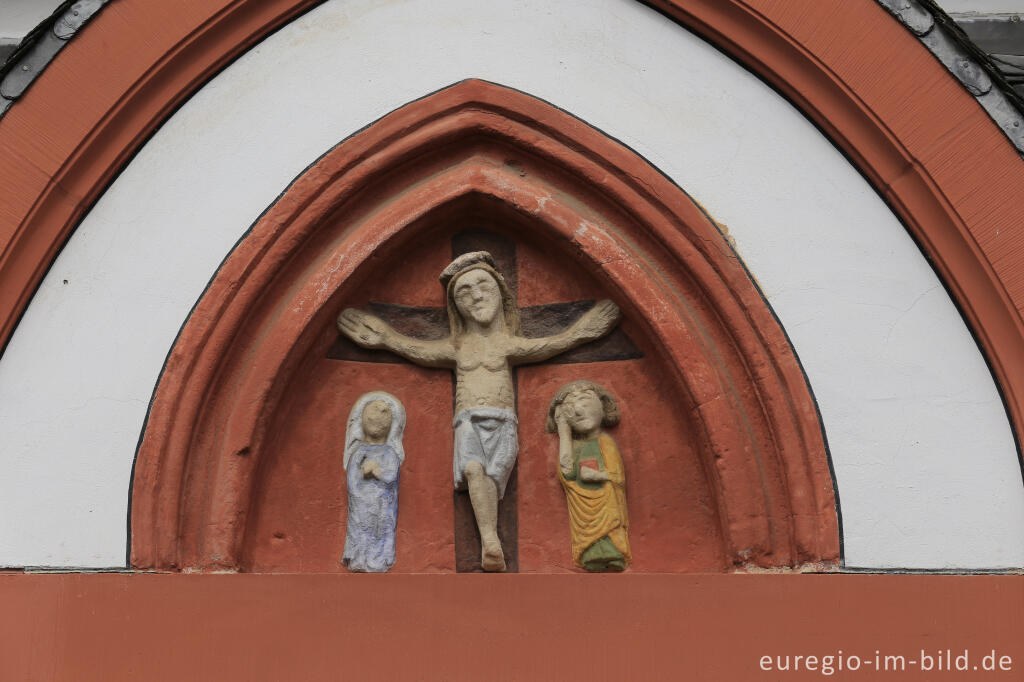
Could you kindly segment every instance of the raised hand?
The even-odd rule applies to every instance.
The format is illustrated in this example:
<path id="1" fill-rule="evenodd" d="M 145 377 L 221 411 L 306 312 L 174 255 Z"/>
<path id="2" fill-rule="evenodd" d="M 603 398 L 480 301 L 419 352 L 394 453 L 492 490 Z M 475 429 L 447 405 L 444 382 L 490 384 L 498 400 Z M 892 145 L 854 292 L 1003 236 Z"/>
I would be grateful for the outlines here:
<path id="1" fill-rule="evenodd" d="M 621 317 L 621 313 L 617 305 L 609 300 L 603 300 L 598 302 L 580 318 L 576 326 L 579 334 L 591 338 L 598 338 L 612 329 Z"/>
<path id="2" fill-rule="evenodd" d="M 564 405 L 560 404 L 555 407 L 554 415 L 554 419 L 559 432 L 560 434 L 564 429 L 569 429 L 569 425 L 567 417 L 565 414 L 565 410 Z"/>
<path id="3" fill-rule="evenodd" d="M 571 474 L 573 466 L 572 455 L 572 432 L 566 415 L 564 405 L 560 404 L 555 407 L 554 417 L 559 437 L 559 442 L 558 463 L 563 475 L 567 476 Z"/>
<path id="4" fill-rule="evenodd" d="M 381 348 L 386 346 L 386 341 L 391 329 L 384 321 L 373 315 L 353 308 L 349 308 L 342 311 L 339 316 L 337 322 L 338 329 L 358 345 L 369 348 Z"/>

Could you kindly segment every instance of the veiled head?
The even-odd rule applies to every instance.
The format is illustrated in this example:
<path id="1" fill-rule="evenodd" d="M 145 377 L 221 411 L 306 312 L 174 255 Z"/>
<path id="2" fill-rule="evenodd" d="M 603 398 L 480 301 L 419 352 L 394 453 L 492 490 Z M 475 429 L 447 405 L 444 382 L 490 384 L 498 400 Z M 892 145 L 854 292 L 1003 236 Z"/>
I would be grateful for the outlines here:
<path id="1" fill-rule="evenodd" d="M 406 415 L 404 406 L 395 396 L 383 391 L 372 391 L 357 399 L 350 412 L 347 424 L 343 465 L 346 470 L 352 454 L 361 446 L 369 442 L 384 442 L 395 450 L 400 462 L 404 460 L 405 454 L 402 440 L 406 423 Z M 383 432 L 383 436 L 375 435 Z"/>

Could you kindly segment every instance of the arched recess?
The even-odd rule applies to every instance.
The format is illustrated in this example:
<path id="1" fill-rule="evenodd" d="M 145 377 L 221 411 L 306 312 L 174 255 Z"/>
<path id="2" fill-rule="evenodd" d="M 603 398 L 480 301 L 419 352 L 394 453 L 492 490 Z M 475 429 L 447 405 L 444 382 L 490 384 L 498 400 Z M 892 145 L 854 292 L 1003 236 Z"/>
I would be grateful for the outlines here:
<path id="1" fill-rule="evenodd" d="M 472 79 L 400 108 L 331 150 L 300 176 L 251 229 L 226 260 L 182 330 L 160 379 L 136 462 L 131 513 L 131 564 L 136 568 L 237 570 L 272 434 L 268 433 L 290 381 L 312 345 L 323 339 L 342 305 L 410 238 L 438 222 L 466 219 L 467 198 L 480 198 L 521 216 L 538 238 L 573 259 L 614 294 L 628 321 L 662 350 L 698 432 L 692 434 L 713 499 L 728 565 L 788 566 L 839 558 L 838 520 L 823 438 L 808 386 L 782 330 L 722 235 L 686 194 L 635 154 L 574 117 L 528 95 Z"/>
<path id="2" fill-rule="evenodd" d="M 779 90 L 844 152 L 908 227 L 952 294 L 991 364 L 1018 436 L 1024 419 L 1024 329 L 1019 312 L 1024 306 L 1024 231 L 1024 163 L 977 103 L 902 25 L 891 18 L 874 0 L 778 3 L 773 0 L 652 0 L 646 3 L 710 42 Z M 320 0 L 198 0 L 173 8 L 146 0 L 117 0 L 74 39 L 0 122 L 0 147 L 5 155 L 0 186 L 0 342 L 6 343 L 48 267 L 78 222 L 145 141 L 187 98 L 236 57 Z"/>

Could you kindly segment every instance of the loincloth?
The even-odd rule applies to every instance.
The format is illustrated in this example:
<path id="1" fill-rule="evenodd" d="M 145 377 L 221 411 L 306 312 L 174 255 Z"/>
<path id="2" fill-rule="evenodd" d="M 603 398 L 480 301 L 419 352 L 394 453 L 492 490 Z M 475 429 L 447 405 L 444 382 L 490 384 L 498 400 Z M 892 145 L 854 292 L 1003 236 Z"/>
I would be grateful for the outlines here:
<path id="1" fill-rule="evenodd" d="M 463 473 L 469 462 L 477 462 L 483 466 L 485 473 L 497 484 L 499 499 L 503 496 L 506 485 L 516 461 L 518 449 L 517 426 L 517 416 L 510 410 L 486 407 L 460 411 L 454 420 L 454 450 L 453 465 L 455 489 L 466 489 L 466 483 Z"/>

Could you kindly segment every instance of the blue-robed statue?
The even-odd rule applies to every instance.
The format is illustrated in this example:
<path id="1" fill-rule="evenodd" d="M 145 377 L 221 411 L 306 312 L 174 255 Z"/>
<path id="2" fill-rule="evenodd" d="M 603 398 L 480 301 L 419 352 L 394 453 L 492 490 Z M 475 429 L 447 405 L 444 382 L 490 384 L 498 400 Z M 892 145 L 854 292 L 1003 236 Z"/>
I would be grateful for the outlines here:
<path id="1" fill-rule="evenodd" d="M 357 400 L 348 419 L 344 457 L 348 495 L 348 517 L 342 562 L 353 572 L 386 572 L 394 565 L 400 467 L 405 457 L 402 442 L 406 419 L 404 406 L 393 396 L 380 390 L 363 395 Z"/>

